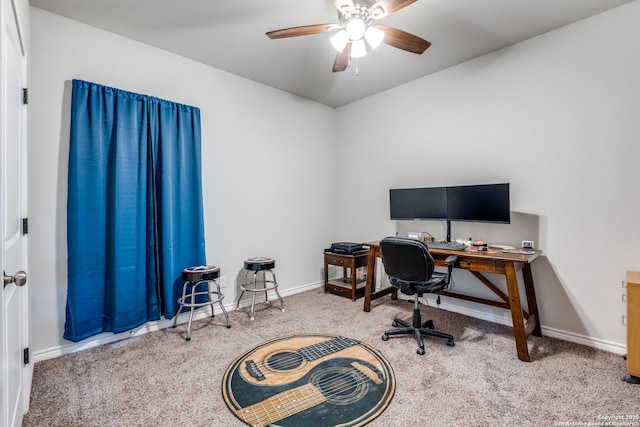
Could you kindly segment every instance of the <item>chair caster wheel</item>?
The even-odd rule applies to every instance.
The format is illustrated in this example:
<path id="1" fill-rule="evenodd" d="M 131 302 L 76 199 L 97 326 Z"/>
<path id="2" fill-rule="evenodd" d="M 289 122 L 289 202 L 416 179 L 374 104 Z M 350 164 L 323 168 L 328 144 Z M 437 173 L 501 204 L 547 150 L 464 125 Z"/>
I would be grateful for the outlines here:
<path id="1" fill-rule="evenodd" d="M 452 340 L 448 340 L 447 343 L 448 346 L 453 346 L 451 347 L 455 346 L 455 342 Z"/>
<path id="2" fill-rule="evenodd" d="M 393 326 L 391 327 L 397 327 L 399 326 L 397 322 L 394 320 L 391 325 Z"/>
<path id="3" fill-rule="evenodd" d="M 640 378 L 632 375 L 626 374 L 622 377 L 622 381 L 624 381 L 630 384 L 640 384 Z"/>
<path id="4" fill-rule="evenodd" d="M 231 328 L 231 325 L 228 325 L 226 326 L 228 330 L 229 329 Z"/>
<path id="5" fill-rule="evenodd" d="M 418 348 L 416 352 L 419 355 L 424 355 L 425 353 L 425 352 L 424 348 Z"/>
<path id="6" fill-rule="evenodd" d="M 435 329 L 435 327 L 433 321 L 434 320 L 427 320 L 423 325 L 424 328 L 429 329 Z"/>
<path id="7" fill-rule="evenodd" d="M 383 334 L 381 338 L 383 341 L 387 341 L 389 338 L 389 337 L 386 333 L 384 334 Z"/>
<path id="8" fill-rule="evenodd" d="M 188 336 L 185 340 L 186 342 L 187 340 L 187 342 L 191 340 L 190 336 L 189 338 Z"/>

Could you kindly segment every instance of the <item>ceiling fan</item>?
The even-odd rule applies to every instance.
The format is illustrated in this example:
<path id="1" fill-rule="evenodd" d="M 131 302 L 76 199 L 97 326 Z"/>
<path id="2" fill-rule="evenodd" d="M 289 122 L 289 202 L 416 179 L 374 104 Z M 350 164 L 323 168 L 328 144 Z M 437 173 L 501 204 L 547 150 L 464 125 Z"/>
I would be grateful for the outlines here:
<path id="1" fill-rule="evenodd" d="M 333 65 L 333 72 L 345 71 L 351 59 L 365 56 L 367 52 L 367 43 L 373 50 L 383 42 L 389 45 L 412 53 L 421 54 L 432 44 L 419 37 L 401 30 L 378 24 L 374 24 L 374 22 L 410 5 L 417 0 L 330 0 L 338 10 L 339 23 L 308 25 L 282 29 L 266 32 L 267 36 L 271 39 L 287 38 L 329 32 L 337 32 L 329 39 L 338 53 Z"/>

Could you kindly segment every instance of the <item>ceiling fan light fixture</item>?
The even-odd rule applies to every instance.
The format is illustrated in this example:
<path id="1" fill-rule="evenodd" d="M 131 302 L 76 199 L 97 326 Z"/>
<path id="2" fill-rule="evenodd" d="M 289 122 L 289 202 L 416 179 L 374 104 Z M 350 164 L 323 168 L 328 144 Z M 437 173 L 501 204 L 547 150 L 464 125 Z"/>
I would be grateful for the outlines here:
<path id="1" fill-rule="evenodd" d="M 361 40 L 353 41 L 351 43 L 351 52 L 350 56 L 353 58 L 358 58 L 366 56 L 367 52 L 365 42 L 363 39 L 359 39 Z"/>
<path id="2" fill-rule="evenodd" d="M 384 38 L 385 34 L 381 29 L 371 26 L 367 28 L 364 36 L 366 41 L 372 49 L 376 49 L 382 42 Z"/>
<path id="3" fill-rule="evenodd" d="M 357 41 L 362 39 L 364 35 L 367 28 L 364 20 L 356 16 L 349 21 L 346 26 L 346 32 L 348 36 L 351 41 Z"/>
<path id="4" fill-rule="evenodd" d="M 336 50 L 338 52 L 342 52 L 346 46 L 349 40 L 349 38 L 346 31 L 344 30 L 340 30 L 330 38 L 330 41 L 332 45 Z"/>

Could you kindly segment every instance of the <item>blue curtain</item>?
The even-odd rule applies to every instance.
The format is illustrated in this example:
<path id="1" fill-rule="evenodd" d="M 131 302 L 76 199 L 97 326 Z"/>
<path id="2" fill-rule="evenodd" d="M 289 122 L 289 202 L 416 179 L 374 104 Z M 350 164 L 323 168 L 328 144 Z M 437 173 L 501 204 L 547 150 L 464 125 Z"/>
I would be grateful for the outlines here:
<path id="1" fill-rule="evenodd" d="M 171 318 L 177 311 L 176 300 L 181 291 L 181 271 L 186 267 L 205 263 L 200 151 L 201 145 L 200 112 L 197 108 L 79 80 L 73 80 L 67 204 L 68 284 L 64 338 L 75 342 L 102 332 L 122 332 L 161 317 Z"/>

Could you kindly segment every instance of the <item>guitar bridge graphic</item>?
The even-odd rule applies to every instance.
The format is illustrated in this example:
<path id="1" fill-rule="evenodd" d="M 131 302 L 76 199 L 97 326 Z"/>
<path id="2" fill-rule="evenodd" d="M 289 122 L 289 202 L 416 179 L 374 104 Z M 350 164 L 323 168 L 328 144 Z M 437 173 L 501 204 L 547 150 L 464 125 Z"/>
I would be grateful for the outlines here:
<path id="1" fill-rule="evenodd" d="M 262 372 L 258 366 L 257 366 L 253 360 L 248 360 L 245 362 L 246 366 L 247 372 L 254 378 L 259 381 L 263 381 L 265 378 L 264 374 Z"/>

